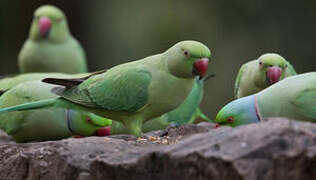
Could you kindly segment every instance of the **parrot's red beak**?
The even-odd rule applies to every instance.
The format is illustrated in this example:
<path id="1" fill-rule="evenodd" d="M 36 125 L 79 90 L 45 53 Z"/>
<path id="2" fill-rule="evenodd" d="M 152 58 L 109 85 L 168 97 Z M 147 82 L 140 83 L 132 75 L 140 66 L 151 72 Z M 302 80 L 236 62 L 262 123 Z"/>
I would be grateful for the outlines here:
<path id="1" fill-rule="evenodd" d="M 111 127 L 109 126 L 101 128 L 100 128 L 96 131 L 96 135 L 99 136 L 109 136 L 111 131 Z"/>
<path id="2" fill-rule="evenodd" d="M 215 128 L 219 128 L 220 126 L 219 122 L 218 124 L 217 122 L 214 127 Z"/>
<path id="3" fill-rule="evenodd" d="M 39 20 L 38 24 L 39 30 L 40 35 L 43 37 L 47 37 L 51 28 L 52 24 L 52 21 L 47 17 L 41 17 Z"/>
<path id="4" fill-rule="evenodd" d="M 279 67 L 269 67 L 267 71 L 267 78 L 268 78 L 270 83 L 272 84 L 277 83 L 280 79 L 282 73 L 282 69 Z"/>
<path id="5" fill-rule="evenodd" d="M 202 58 L 194 62 L 193 73 L 195 75 L 201 76 L 200 77 L 200 79 L 204 77 L 206 74 L 208 68 L 208 64 L 209 60 L 208 58 Z"/>

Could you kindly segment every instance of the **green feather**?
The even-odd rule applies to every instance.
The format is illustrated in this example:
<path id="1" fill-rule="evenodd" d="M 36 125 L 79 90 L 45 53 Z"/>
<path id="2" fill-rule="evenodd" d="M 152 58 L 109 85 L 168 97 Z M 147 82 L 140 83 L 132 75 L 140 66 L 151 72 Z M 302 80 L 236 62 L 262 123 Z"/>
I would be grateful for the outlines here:
<path id="1" fill-rule="evenodd" d="M 243 75 L 243 72 L 246 67 L 246 64 L 242 65 L 237 75 L 236 82 L 235 80 L 234 93 L 235 97 L 237 100 L 240 85 L 240 81 Z"/>
<path id="2" fill-rule="evenodd" d="M 297 94 L 297 95 L 292 102 L 300 112 L 303 115 L 312 118 L 314 118 L 315 123 L 316 121 L 316 87 L 314 88 L 307 88 Z"/>

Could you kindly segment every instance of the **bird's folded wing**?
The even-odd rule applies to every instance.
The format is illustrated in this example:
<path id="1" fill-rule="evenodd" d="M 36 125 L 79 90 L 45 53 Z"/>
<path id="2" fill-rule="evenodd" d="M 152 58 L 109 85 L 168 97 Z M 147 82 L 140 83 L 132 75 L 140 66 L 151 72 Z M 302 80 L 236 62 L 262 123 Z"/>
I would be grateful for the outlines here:
<path id="1" fill-rule="evenodd" d="M 113 111 L 135 112 L 143 107 L 147 104 L 149 96 L 148 95 L 148 88 L 151 81 L 151 75 L 149 72 L 141 71 L 125 71 L 125 72 L 116 76 L 98 75 L 90 78 L 79 85 L 75 85 L 69 88 L 60 87 L 54 88 L 54 92 L 59 95 L 68 100 L 81 105 L 90 107 L 95 108 L 100 108 Z M 74 80 L 74 84 L 77 82 Z"/>
<path id="2" fill-rule="evenodd" d="M 302 91 L 297 94 L 292 102 L 300 112 L 304 114 L 304 115 L 316 120 L 316 88 L 308 88 L 303 91 Z"/>
<path id="3" fill-rule="evenodd" d="M 242 65 L 239 71 L 235 82 L 234 89 L 234 95 L 236 99 L 237 97 L 240 86 L 240 83 L 243 73 L 244 68 L 245 70 L 246 64 L 245 64 L 243 65 Z"/>

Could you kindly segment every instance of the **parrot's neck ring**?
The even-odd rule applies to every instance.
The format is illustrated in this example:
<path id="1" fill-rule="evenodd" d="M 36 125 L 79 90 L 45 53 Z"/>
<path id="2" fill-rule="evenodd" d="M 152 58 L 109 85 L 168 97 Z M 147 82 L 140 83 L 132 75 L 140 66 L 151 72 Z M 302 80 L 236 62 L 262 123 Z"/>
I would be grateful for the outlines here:
<path id="1" fill-rule="evenodd" d="M 254 100 L 256 115 L 259 122 L 260 122 L 262 118 L 259 108 L 257 100 L 257 98 L 258 97 L 254 96 Z"/>
<path id="2" fill-rule="evenodd" d="M 71 126 L 71 121 L 70 114 L 71 110 L 67 109 L 66 109 L 65 113 L 66 113 L 67 126 L 69 131 L 75 135 L 81 135 L 79 134 L 72 129 Z"/>

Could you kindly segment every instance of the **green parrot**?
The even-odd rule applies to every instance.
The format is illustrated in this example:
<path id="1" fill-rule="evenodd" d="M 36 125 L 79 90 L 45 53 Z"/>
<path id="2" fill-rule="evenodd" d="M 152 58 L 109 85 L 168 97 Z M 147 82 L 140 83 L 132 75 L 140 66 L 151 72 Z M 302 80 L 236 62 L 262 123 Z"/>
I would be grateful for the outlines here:
<path id="1" fill-rule="evenodd" d="M 44 109 L 5 113 L 6 114 L 0 114 L 0 128 L 13 137 L 15 141 L 20 142 L 55 140 L 69 137 L 75 135 L 87 136 L 96 135 L 102 136 L 111 133 L 104 134 L 104 126 L 108 126 L 112 123 L 110 120 L 97 116 L 91 113 L 82 112 L 59 108 L 50 108 L 48 109 Z M 44 99 L 58 97 L 50 91 L 57 85 L 52 85 L 38 81 L 30 81 L 28 82 L 19 84 L 3 94 L 0 98 L 0 108 L 41 100 Z"/>
<path id="2" fill-rule="evenodd" d="M 65 86 L 53 88 L 55 93 L 62 97 L 60 97 L 0 109 L 0 112 L 6 112 L 31 109 L 52 107 L 61 107 L 70 109 L 88 111 L 107 118 L 121 122 L 134 136 L 142 136 L 141 126 L 147 121 L 157 117 L 176 108 L 181 104 L 191 91 L 196 76 L 204 77 L 207 71 L 209 58 L 211 54 L 209 49 L 204 44 L 194 41 L 183 41 L 176 44 L 163 53 L 155 55 L 139 60 L 119 65 L 109 69 L 104 73 L 91 76 L 86 78 L 72 79 L 63 79 L 49 78 L 42 80 L 45 82 Z"/>
<path id="3" fill-rule="evenodd" d="M 50 5 L 45 5 L 38 8 L 35 12 L 28 39 L 24 44 L 18 56 L 18 62 L 19 68 L 22 73 L 31 72 L 49 72 L 78 73 L 82 73 L 87 72 L 87 66 L 85 53 L 79 42 L 72 36 L 69 30 L 65 14 L 57 7 Z"/>
<path id="4" fill-rule="evenodd" d="M 164 129 L 172 123 L 179 125 L 193 123 L 197 118 L 201 119 L 205 121 L 211 121 L 207 116 L 203 114 L 199 107 L 203 96 L 203 90 L 204 82 L 208 78 L 204 78 L 200 80 L 197 77 L 190 93 L 181 105 L 175 109 L 161 116 L 145 122 L 142 128 L 142 132 L 146 133 L 151 131 Z M 121 134 L 128 133 L 128 130 L 124 126 L 124 125 L 119 122 L 113 121 L 111 127 L 111 134 Z"/>
<path id="5" fill-rule="evenodd" d="M 219 112 L 216 117 L 216 122 L 223 125 L 236 126 L 250 123 L 261 122 L 264 118 L 277 117 L 282 117 L 296 120 L 305 121 L 316 122 L 316 72 L 312 72 L 289 77 L 275 84 L 256 94 L 238 99 L 224 106 Z"/>
<path id="6" fill-rule="evenodd" d="M 296 72 L 292 65 L 281 56 L 277 54 L 273 53 L 264 54 L 257 59 L 242 65 L 239 71 L 235 82 L 235 86 L 234 90 L 235 98 L 239 98 L 253 94 L 258 92 L 279 81 L 289 76 L 296 75 Z"/>

